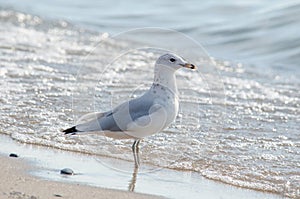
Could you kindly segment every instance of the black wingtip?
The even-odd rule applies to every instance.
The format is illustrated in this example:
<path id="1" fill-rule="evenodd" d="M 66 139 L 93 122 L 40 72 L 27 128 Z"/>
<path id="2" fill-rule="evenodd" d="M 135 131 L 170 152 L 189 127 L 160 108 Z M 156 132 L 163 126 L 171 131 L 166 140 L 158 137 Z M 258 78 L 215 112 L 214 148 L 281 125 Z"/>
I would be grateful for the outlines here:
<path id="1" fill-rule="evenodd" d="M 73 126 L 73 127 L 66 129 L 61 132 L 65 132 L 63 133 L 68 134 L 75 135 L 77 131 L 78 132 L 77 128 L 76 130 L 76 126 Z"/>

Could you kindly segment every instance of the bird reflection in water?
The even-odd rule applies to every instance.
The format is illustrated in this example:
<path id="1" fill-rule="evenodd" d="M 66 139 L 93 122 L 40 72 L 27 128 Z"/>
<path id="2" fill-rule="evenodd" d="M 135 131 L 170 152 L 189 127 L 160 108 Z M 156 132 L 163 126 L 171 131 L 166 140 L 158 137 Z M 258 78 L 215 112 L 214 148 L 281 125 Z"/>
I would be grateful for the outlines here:
<path id="1" fill-rule="evenodd" d="M 138 172 L 138 168 L 139 167 L 135 166 L 133 171 L 131 180 L 129 182 L 128 191 L 134 192 L 136 184 L 137 176 Z"/>

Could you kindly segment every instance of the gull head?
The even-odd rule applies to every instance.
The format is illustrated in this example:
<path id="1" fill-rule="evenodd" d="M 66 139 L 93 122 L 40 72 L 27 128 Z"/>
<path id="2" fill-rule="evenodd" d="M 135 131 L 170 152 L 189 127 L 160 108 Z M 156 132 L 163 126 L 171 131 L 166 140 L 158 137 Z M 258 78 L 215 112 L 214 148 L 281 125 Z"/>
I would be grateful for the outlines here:
<path id="1" fill-rule="evenodd" d="M 179 69 L 183 67 L 186 68 L 192 69 L 196 69 L 197 67 L 194 65 L 188 62 L 181 57 L 175 54 L 171 53 L 168 53 L 161 56 L 160 56 L 156 62 L 156 66 L 164 66 L 169 68 L 167 69 L 173 69 L 174 71 Z"/>

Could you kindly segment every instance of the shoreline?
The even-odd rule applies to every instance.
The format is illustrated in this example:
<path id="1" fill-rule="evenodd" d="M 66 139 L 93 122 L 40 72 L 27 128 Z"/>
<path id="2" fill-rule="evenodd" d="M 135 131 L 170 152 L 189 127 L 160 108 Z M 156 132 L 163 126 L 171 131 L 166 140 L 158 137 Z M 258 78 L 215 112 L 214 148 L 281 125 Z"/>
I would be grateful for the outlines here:
<path id="1" fill-rule="evenodd" d="M 163 197 L 172 198 L 221 198 L 225 199 L 246 198 L 261 198 L 278 199 L 283 197 L 278 195 L 236 187 L 222 183 L 207 179 L 194 172 L 175 171 L 169 169 L 157 168 L 145 165 L 138 171 L 134 170 L 132 163 L 116 159 L 102 157 L 98 157 L 44 147 L 18 143 L 7 136 L 0 135 L 1 148 L 0 151 L 0 159 L 1 163 L 0 180 L 7 183 L 0 185 L 0 196 L 8 198 L 18 198 L 19 196 L 32 199 L 39 198 L 54 198 L 62 196 L 62 198 L 100 198 L 135 198 L 159 198 Z M 70 168 L 75 171 L 75 175 L 69 176 L 60 174 L 60 170 L 64 168 Z M 11 153 L 15 153 L 20 156 L 16 158 L 7 157 Z M 128 191 L 134 189 L 134 192 Z"/>
<path id="2" fill-rule="evenodd" d="M 143 194 L 129 192 L 118 190 L 101 188 L 97 187 L 88 186 L 80 184 L 75 184 L 52 181 L 35 177 L 28 174 L 28 171 L 34 169 L 31 165 L 26 164 L 22 158 L 4 157 L 2 153 L 0 156 L 1 165 L 0 163 L 0 170 L 1 182 L 5 182 L 0 184 L 0 194 L 1 198 L 12 198 L 33 199 L 44 198 L 42 199 L 59 198 L 81 199 L 85 198 L 139 198 L 149 199 L 160 198 L 154 196 Z"/>

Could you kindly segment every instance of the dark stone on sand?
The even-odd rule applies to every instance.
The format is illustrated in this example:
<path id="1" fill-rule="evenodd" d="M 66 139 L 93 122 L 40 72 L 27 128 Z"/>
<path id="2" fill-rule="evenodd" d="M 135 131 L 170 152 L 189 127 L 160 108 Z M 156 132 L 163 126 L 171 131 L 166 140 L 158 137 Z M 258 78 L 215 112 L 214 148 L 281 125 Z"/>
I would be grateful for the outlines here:
<path id="1" fill-rule="evenodd" d="M 58 194 L 54 194 L 55 197 L 62 197 L 62 195 Z"/>
<path id="2" fill-rule="evenodd" d="M 17 158 L 19 156 L 17 154 L 13 153 L 9 154 L 9 157 L 13 157 Z"/>
<path id="3" fill-rule="evenodd" d="M 74 175 L 74 171 L 73 170 L 68 168 L 65 168 L 61 170 L 60 173 L 60 174 L 69 175 Z"/>

